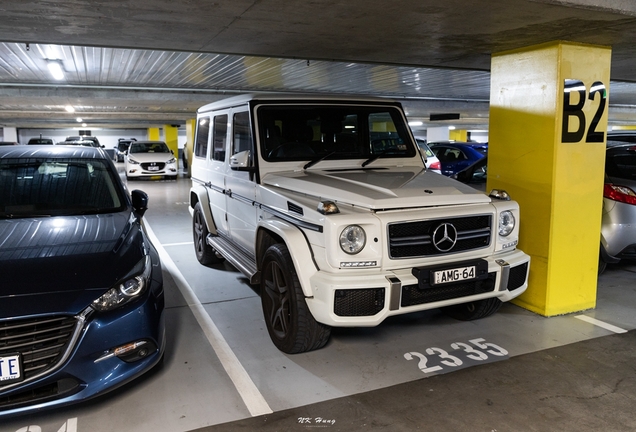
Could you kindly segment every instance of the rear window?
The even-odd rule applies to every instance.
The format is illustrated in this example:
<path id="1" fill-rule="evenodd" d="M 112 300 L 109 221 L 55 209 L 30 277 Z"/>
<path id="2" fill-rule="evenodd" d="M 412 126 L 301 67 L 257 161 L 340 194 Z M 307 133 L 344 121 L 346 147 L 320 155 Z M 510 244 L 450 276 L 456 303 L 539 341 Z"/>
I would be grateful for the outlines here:
<path id="1" fill-rule="evenodd" d="M 121 211 L 125 208 L 126 202 L 123 196 L 123 192 L 114 173 L 109 168 L 107 162 L 97 159 L 40 159 L 23 158 L 0 160 L 0 218 L 9 218 L 93 214 Z"/>
<path id="2" fill-rule="evenodd" d="M 633 180 L 636 180 L 636 145 L 613 147 L 607 150 L 605 167 L 607 175 L 617 178 Z"/>

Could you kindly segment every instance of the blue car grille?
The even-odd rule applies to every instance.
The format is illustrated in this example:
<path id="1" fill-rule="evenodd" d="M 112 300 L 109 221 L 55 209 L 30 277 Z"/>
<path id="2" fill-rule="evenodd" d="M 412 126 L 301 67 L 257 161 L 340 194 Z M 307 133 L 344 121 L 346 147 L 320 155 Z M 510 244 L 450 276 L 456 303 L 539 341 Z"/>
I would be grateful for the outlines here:
<path id="1" fill-rule="evenodd" d="M 0 356 L 18 353 L 22 356 L 22 367 L 25 381 L 54 367 L 63 359 L 68 346 L 73 339 L 73 335 L 77 325 L 77 319 L 72 316 L 53 316 L 0 322 Z"/>
<path id="2" fill-rule="evenodd" d="M 389 248 L 389 255 L 391 259 L 422 257 L 469 251 L 490 246 L 492 215 L 479 215 L 474 216 L 396 223 L 389 224 L 388 228 Z M 433 245 L 433 235 L 436 229 L 443 224 L 451 224 L 456 231 L 456 241 L 450 249 L 440 250 Z"/>

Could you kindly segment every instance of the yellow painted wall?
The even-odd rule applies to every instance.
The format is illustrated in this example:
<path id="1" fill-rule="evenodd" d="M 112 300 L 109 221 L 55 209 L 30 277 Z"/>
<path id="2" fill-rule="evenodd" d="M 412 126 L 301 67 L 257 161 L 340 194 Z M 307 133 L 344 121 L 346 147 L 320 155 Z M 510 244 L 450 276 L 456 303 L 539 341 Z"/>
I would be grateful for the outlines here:
<path id="1" fill-rule="evenodd" d="M 585 83 L 587 95 L 593 82 L 600 81 L 609 89 L 609 76 L 611 52 L 610 48 L 562 42 L 557 42 L 494 55 L 491 70 L 491 98 L 489 140 L 488 190 L 495 188 L 506 189 L 519 204 L 521 209 L 520 248 L 532 257 L 528 290 L 514 302 L 541 315 L 551 316 L 595 307 L 600 232 L 605 144 L 584 142 L 562 143 L 562 132 L 564 101 L 564 83 L 566 79 L 576 79 Z M 599 94 L 594 100 L 586 100 L 583 110 L 588 128 L 599 107 Z M 596 130 L 607 130 L 607 106 Z M 570 116 L 570 129 L 576 129 L 578 119 Z M 573 94 L 570 105 L 577 103 Z"/>

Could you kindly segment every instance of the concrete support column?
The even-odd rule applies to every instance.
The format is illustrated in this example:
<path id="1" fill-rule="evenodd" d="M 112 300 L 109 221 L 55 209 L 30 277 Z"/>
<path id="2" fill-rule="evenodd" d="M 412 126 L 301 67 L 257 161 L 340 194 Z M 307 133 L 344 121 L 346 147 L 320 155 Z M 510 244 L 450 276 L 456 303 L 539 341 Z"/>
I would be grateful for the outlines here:
<path id="1" fill-rule="evenodd" d="M 469 139 L 468 138 L 467 130 L 449 130 L 449 139 L 455 141 L 465 142 Z"/>
<path id="2" fill-rule="evenodd" d="M 2 141 L 13 142 L 18 142 L 18 138 L 17 129 L 14 127 L 4 127 L 2 128 L 3 132 L 3 137 Z"/>
<path id="3" fill-rule="evenodd" d="M 431 127 L 427 128 L 427 142 L 445 141 L 449 141 L 449 126 L 442 126 L 440 127 Z"/>
<path id="4" fill-rule="evenodd" d="M 492 56 L 488 176 L 488 190 L 495 188 L 505 189 L 520 205 L 521 215 L 520 248 L 532 256 L 528 290 L 514 301 L 519 305 L 547 317 L 595 307 L 600 238 L 605 149 L 611 48 L 563 42 L 555 42 Z"/>
<path id="5" fill-rule="evenodd" d="M 148 138 L 148 140 L 153 141 L 159 141 L 160 139 L 160 129 L 158 128 L 148 128 L 147 132 Z"/>
<path id="6" fill-rule="evenodd" d="M 196 127 L 196 119 L 187 119 L 186 122 L 186 145 L 184 157 L 189 161 L 187 171 L 188 178 L 191 176 L 191 162 L 193 158 L 194 139 Z"/>
<path id="7" fill-rule="evenodd" d="M 163 129 L 164 133 L 164 141 L 167 145 L 169 149 L 173 152 L 174 156 L 178 159 L 178 128 L 174 126 L 168 125 L 164 125 Z"/>

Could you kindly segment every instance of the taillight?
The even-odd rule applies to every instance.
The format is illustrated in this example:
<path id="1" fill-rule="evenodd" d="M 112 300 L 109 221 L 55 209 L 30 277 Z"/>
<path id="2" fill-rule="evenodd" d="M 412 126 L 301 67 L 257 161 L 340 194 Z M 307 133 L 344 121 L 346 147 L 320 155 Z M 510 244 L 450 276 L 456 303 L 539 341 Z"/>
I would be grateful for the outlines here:
<path id="1" fill-rule="evenodd" d="M 430 164 L 429 169 L 441 170 L 441 165 L 439 161 L 437 161 Z"/>
<path id="2" fill-rule="evenodd" d="M 636 192 L 629 188 L 628 187 L 611 184 L 605 184 L 603 196 L 608 199 L 633 205 L 636 205 Z"/>

